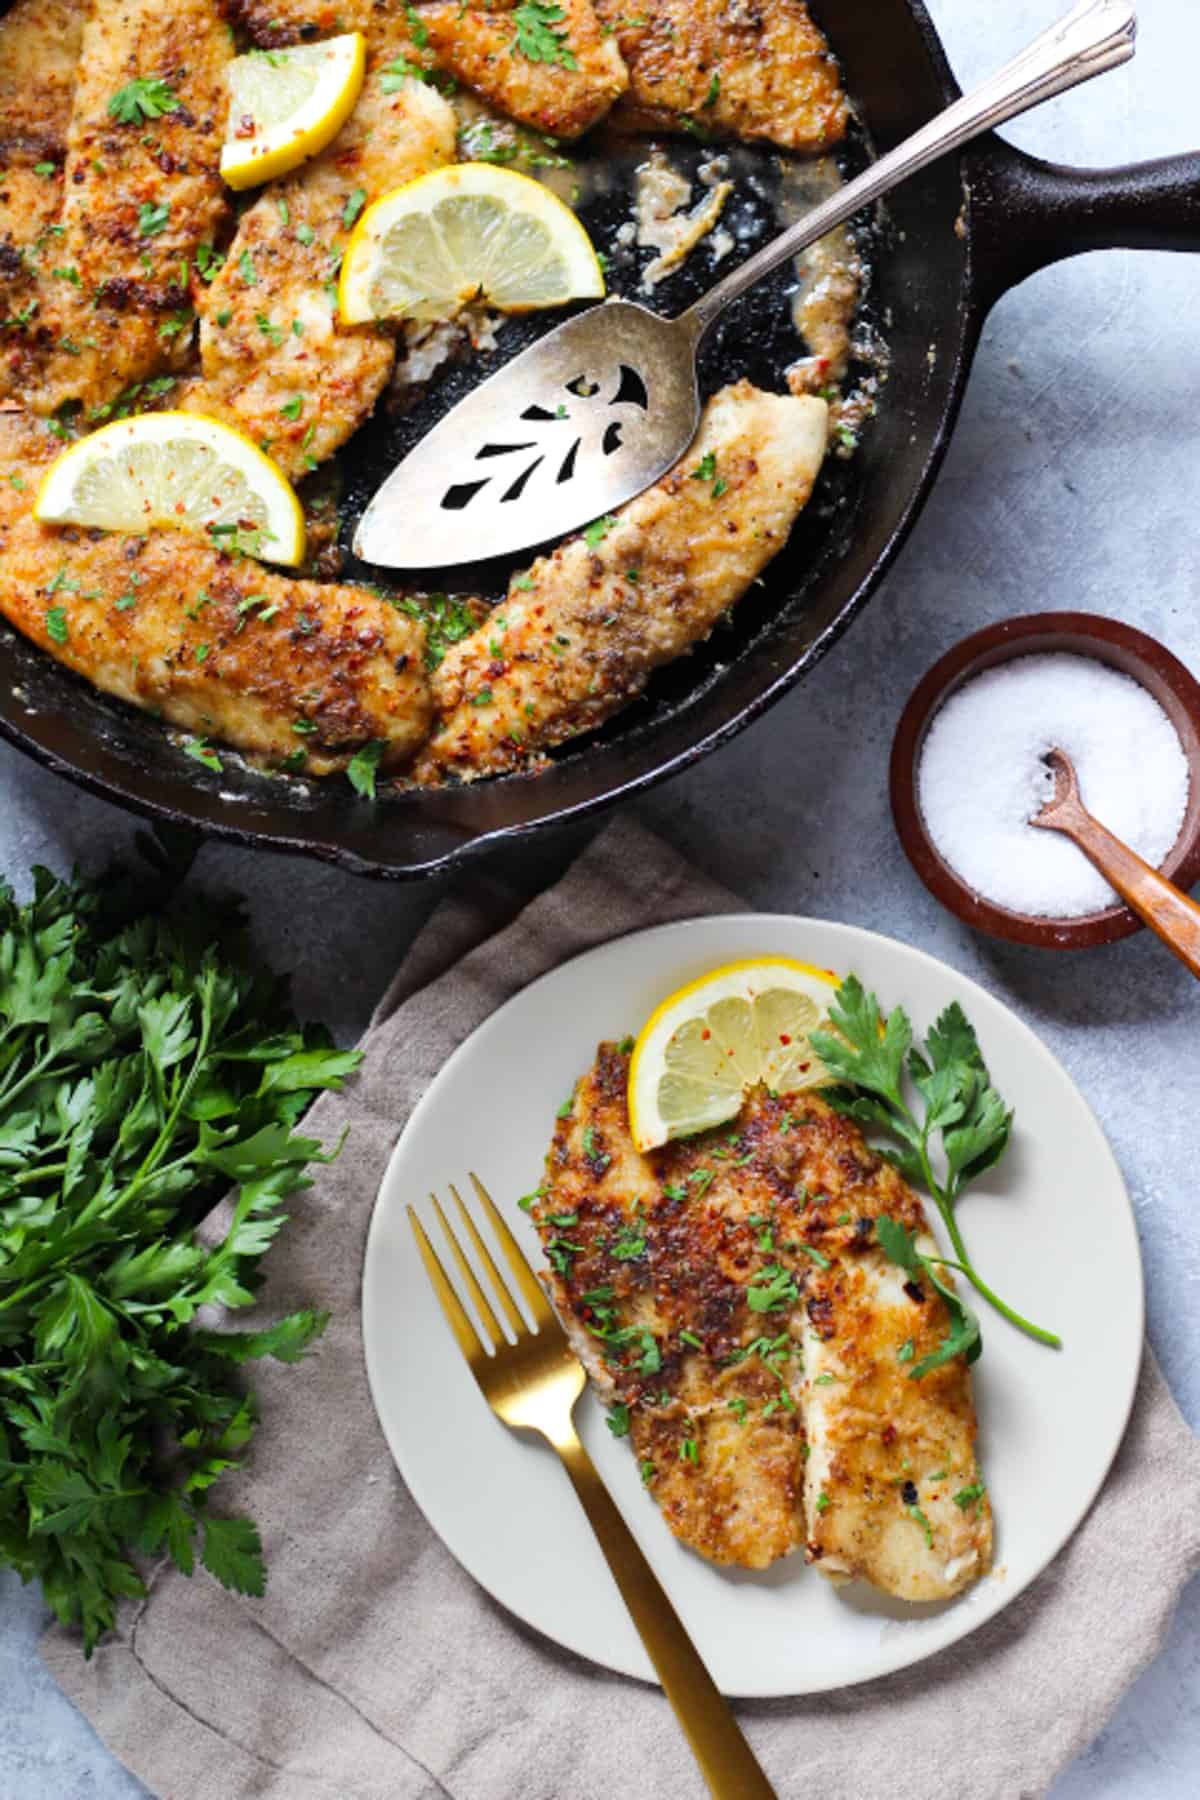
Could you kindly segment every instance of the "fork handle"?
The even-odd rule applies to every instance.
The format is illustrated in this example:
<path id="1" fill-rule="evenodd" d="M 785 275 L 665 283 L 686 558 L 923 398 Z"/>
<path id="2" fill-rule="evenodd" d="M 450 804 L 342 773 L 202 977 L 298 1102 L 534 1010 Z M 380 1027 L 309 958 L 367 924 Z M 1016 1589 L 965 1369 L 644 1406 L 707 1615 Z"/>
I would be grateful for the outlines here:
<path id="1" fill-rule="evenodd" d="M 551 1440 L 568 1473 L 662 1685 L 713 1796 L 718 1800 L 778 1800 L 725 1700 L 720 1693 L 670 1601 L 609 1494 L 572 1426 L 560 1437 Z"/>

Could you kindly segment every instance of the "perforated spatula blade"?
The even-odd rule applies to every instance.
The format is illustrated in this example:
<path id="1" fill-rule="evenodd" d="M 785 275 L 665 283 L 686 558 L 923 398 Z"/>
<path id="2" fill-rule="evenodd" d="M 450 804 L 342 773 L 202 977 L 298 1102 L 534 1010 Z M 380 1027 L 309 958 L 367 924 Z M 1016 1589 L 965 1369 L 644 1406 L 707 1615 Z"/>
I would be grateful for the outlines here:
<path id="1" fill-rule="evenodd" d="M 575 529 L 604 514 L 656 481 L 696 433 L 700 407 L 695 361 L 697 329 L 685 318 L 672 321 L 628 301 L 612 299 L 570 319 L 487 379 L 447 414 L 400 463 L 369 503 L 355 534 L 354 550 L 363 560 L 388 567 L 410 569 L 454 564 L 507 554 Z"/>
<path id="2" fill-rule="evenodd" d="M 1071 12 L 974 93 L 961 99 L 742 264 L 677 320 L 665 319 L 629 301 L 612 300 L 571 318 L 508 363 L 450 411 L 406 456 L 375 495 L 355 532 L 354 552 L 366 562 L 397 569 L 448 567 L 521 551 L 599 519 L 655 482 L 684 455 L 700 420 L 695 360 L 707 329 L 727 306 L 765 275 L 944 154 L 1038 104 L 1128 60 L 1134 53 L 1137 14 L 1130 0 L 1080 0 Z"/>

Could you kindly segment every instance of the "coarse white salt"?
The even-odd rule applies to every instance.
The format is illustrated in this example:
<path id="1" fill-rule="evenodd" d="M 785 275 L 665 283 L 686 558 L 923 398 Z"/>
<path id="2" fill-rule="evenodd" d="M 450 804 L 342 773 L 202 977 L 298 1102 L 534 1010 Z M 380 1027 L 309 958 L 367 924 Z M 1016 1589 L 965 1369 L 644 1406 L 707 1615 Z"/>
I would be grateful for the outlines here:
<path id="1" fill-rule="evenodd" d="M 917 769 L 919 803 L 929 835 L 948 864 L 981 897 L 1013 911 L 1052 918 L 1074 918 L 1104 910 L 1118 897 L 1082 852 L 1064 836 L 1033 827 L 1028 821 L 1054 793 L 1054 778 L 1042 760 L 1049 748 L 1063 748 L 1075 765 L 1083 804 L 1151 866 L 1159 867 L 1178 839 L 1189 800 L 1190 771 L 1179 736 L 1156 700 L 1135 680 L 1088 656 L 1048 651 L 1026 655 L 980 674 L 951 696 L 934 718 Z"/>

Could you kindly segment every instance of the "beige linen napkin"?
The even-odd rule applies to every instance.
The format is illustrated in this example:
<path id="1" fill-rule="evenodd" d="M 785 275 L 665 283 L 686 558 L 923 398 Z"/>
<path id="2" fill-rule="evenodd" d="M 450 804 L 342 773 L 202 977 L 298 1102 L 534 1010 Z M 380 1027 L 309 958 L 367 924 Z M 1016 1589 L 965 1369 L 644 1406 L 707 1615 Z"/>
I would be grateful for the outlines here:
<path id="1" fill-rule="evenodd" d="M 265 1364 L 257 1378 L 265 1409 L 252 1465 L 221 1500 L 252 1512 L 262 1526 L 270 1573 L 264 1601 L 242 1601 L 206 1578 L 158 1568 L 147 1600 L 126 1610 L 119 1632 L 85 1665 L 74 1639 L 55 1627 L 43 1641 L 47 1665 L 117 1755 L 164 1800 L 634 1800 L 699 1800 L 703 1787 L 661 1694 L 576 1660 L 513 1621 L 451 1560 L 399 1481 L 375 1418 L 364 1375 L 358 1306 L 364 1238 L 377 1188 L 400 1125 L 453 1048 L 509 995 L 569 956 L 631 929 L 732 907 L 733 900 L 637 827 L 621 821 L 597 839 L 561 882 L 515 916 L 512 893 L 481 878 L 440 908 L 414 944 L 369 1028 L 363 1072 L 346 1093 L 321 1098 L 310 1124 L 328 1143 L 350 1124 L 346 1151 L 293 1206 L 293 1220 L 269 1258 L 268 1304 L 329 1307 L 333 1323 L 312 1358 L 298 1370 Z M 1031 1591 L 959 1646 L 898 1676 L 812 1700 L 741 1705 L 738 1711 L 779 1795 L 871 1800 L 900 1793 L 908 1800 L 1009 1800 L 1040 1794 L 1102 1727 L 1122 1692 L 1160 1647 L 1179 1591 L 1200 1558 L 1200 1452 L 1147 1351 L 1132 1422 L 1111 1476 L 1085 1524 Z"/>

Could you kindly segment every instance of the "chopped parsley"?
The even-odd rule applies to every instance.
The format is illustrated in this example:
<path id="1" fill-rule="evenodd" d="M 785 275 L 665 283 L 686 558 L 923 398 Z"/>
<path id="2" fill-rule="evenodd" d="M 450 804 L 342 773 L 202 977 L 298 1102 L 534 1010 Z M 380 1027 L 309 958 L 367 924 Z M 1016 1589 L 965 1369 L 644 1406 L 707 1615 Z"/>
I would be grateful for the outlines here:
<path id="1" fill-rule="evenodd" d="M 524 0 L 514 9 L 513 20 L 517 32 L 509 48 L 534 63 L 555 64 L 574 71 L 578 66 L 567 31 L 555 29 L 567 20 L 564 8 L 550 0 Z"/>
<path id="2" fill-rule="evenodd" d="M 214 772 L 221 772 L 222 765 L 219 757 L 205 739 L 193 737 L 186 740 L 183 746 L 184 753 Z"/>
<path id="3" fill-rule="evenodd" d="M 776 1264 L 769 1264 L 756 1274 L 746 1291 L 747 1302 L 751 1310 L 760 1313 L 776 1310 L 799 1300 L 799 1292 L 791 1272 Z"/>
<path id="4" fill-rule="evenodd" d="M 630 1428 L 630 1410 L 627 1403 L 618 1403 L 609 1411 L 606 1422 L 614 1438 L 621 1438 L 627 1436 Z"/>
<path id="5" fill-rule="evenodd" d="M 475 616 L 470 606 L 463 601 L 442 593 L 419 598 L 408 597 L 398 602 L 399 608 L 410 616 L 424 623 L 426 631 L 425 660 L 426 668 L 431 671 L 440 665 L 449 647 L 468 635 L 475 627 Z"/>
<path id="6" fill-rule="evenodd" d="M 705 109 L 710 108 L 715 105 L 721 90 L 721 78 L 719 70 L 713 70 L 705 98 L 702 104 Z"/>
<path id="7" fill-rule="evenodd" d="M 816 1502 L 816 1510 L 821 1513 L 828 1509 L 831 1503 L 829 1496 L 822 1490 L 818 1495 Z"/>
<path id="8" fill-rule="evenodd" d="M 169 221 L 171 208 L 168 201 L 155 202 L 143 201 L 139 207 L 138 220 L 138 231 L 141 236 L 156 236 L 165 229 Z"/>
<path id="9" fill-rule="evenodd" d="M 908 1514 L 921 1529 L 923 1533 L 927 1547 L 932 1549 L 933 1543 L 933 1531 L 927 1517 L 919 1506 L 914 1504 L 907 1507 Z"/>
<path id="10" fill-rule="evenodd" d="M 60 645 L 67 644 L 69 632 L 65 608 L 61 606 L 56 606 L 48 609 L 45 616 L 45 621 L 47 633 L 52 640 Z"/>
<path id="11" fill-rule="evenodd" d="M 107 109 L 110 116 L 122 123 L 133 124 L 158 118 L 165 114 L 179 109 L 180 102 L 167 82 L 154 75 L 136 78 L 116 91 L 109 99 Z"/>
<path id="12" fill-rule="evenodd" d="M 977 1482 L 964 1488 L 953 1496 L 954 1502 L 964 1512 L 971 1506 L 976 1504 L 986 1493 L 985 1483 Z"/>
<path id="13" fill-rule="evenodd" d="M 295 421 L 300 418 L 305 402 L 305 395 L 301 393 L 295 393 L 280 408 L 281 415 Z"/>
<path id="14" fill-rule="evenodd" d="M 693 1465 L 698 1466 L 699 1460 L 699 1449 L 697 1440 L 690 1437 L 685 1437 L 680 1444 L 679 1456 L 680 1460 L 689 1460 Z"/>
<path id="15" fill-rule="evenodd" d="M 595 521 L 586 527 L 583 533 L 584 542 L 593 549 L 600 544 L 617 523 L 616 515 L 610 514 Z"/>
<path id="16" fill-rule="evenodd" d="M 897 1360 L 902 1363 L 906 1363 L 912 1360 L 915 1354 L 914 1340 L 910 1336 L 900 1346 L 897 1351 Z"/>
<path id="17" fill-rule="evenodd" d="M 376 796 L 376 777 L 381 758 L 387 746 L 384 740 L 371 740 L 357 751 L 347 767 L 347 777 L 354 790 L 367 799 L 374 800 Z"/>
<path id="18" fill-rule="evenodd" d="M 342 213 L 342 222 L 344 227 L 349 230 L 361 214 L 366 203 L 367 196 L 365 188 L 356 187 L 347 200 Z"/>

